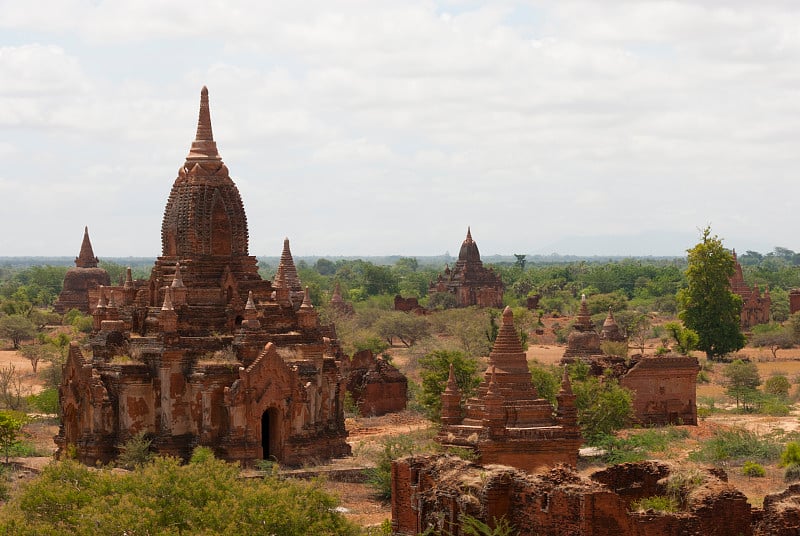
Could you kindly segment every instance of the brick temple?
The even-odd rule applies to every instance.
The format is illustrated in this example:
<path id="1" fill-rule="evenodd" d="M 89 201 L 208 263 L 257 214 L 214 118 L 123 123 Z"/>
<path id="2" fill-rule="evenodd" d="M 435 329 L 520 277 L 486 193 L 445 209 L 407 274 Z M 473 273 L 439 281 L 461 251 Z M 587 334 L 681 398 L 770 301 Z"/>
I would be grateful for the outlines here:
<path id="1" fill-rule="evenodd" d="M 275 281 L 263 280 L 258 273 L 256 257 L 249 255 L 247 220 L 240 194 L 218 152 L 212 131 L 207 89 L 202 89 L 197 134 L 169 194 L 162 222 L 162 250 L 147 281 L 133 281 L 129 270 L 122 286 L 103 285 L 89 291 L 94 322 L 88 354 L 74 343 L 70 348 L 59 392 L 63 420 L 56 441 L 61 453 L 74 449 L 79 460 L 91 464 L 113 460 L 127 440 L 142 431 L 152 438 L 155 452 L 186 458 L 197 444 L 212 447 L 220 458 L 249 464 L 258 459 L 273 459 L 291 465 L 350 454 L 343 416 L 346 366 L 332 326 L 322 326 L 306 291 L 302 290 L 286 239 Z M 95 269 L 87 234 L 76 265 L 78 270 Z"/>
<path id="2" fill-rule="evenodd" d="M 440 293 L 451 293 L 455 298 L 455 306 L 460 307 L 476 306 L 502 308 L 504 286 L 500 276 L 491 269 L 483 266 L 478 247 L 471 235 L 471 231 L 468 227 L 467 235 L 461 246 L 457 262 L 453 268 L 446 267 L 443 273 L 439 275 L 436 282 L 432 282 L 429 288 L 429 295 Z"/>
<path id="3" fill-rule="evenodd" d="M 735 293 L 742 298 L 741 323 L 741 328 L 745 330 L 749 329 L 756 325 L 769 323 L 771 316 L 770 312 L 771 304 L 771 298 L 768 287 L 762 295 L 758 285 L 755 285 L 751 288 L 744 280 L 741 263 L 740 265 L 735 249 L 732 253 L 735 263 L 735 270 L 734 274 L 730 279 L 731 292 Z"/>
<path id="4" fill-rule="evenodd" d="M 89 300 L 89 291 L 104 285 L 110 285 L 110 277 L 105 269 L 98 267 L 99 260 L 94 254 L 87 227 L 86 226 L 79 254 L 75 261 L 75 267 L 68 270 L 64 278 L 62 290 L 53 306 L 56 313 L 63 314 L 73 308 L 87 315 L 90 311 Z"/>
<path id="5" fill-rule="evenodd" d="M 582 439 L 577 424 L 577 413 L 569 379 L 565 370 L 560 391 L 557 396 L 557 410 L 546 400 L 540 397 L 532 383 L 525 353 L 514 325 L 512 310 L 506 306 L 502 316 L 502 323 L 489 358 L 489 365 L 475 397 L 466 401 L 466 415 L 462 419 L 461 398 L 452 370 L 442 398 L 442 426 L 437 440 L 446 447 L 459 447 L 474 450 L 481 464 L 503 464 L 529 471 L 563 462 L 575 466 Z"/>

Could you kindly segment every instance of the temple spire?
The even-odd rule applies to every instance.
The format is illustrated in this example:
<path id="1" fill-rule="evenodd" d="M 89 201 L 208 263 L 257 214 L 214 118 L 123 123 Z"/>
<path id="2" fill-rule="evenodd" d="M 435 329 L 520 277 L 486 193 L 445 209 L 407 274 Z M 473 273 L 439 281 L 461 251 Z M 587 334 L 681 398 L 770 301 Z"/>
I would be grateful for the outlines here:
<path id="1" fill-rule="evenodd" d="M 94 255 L 88 232 L 88 225 L 85 229 L 82 243 L 78 257 L 76 257 L 75 262 L 76 267 L 81 268 L 96 268 L 98 265 L 99 259 Z"/>
<path id="2" fill-rule="evenodd" d="M 473 240 L 471 234 L 471 229 L 469 225 L 465 241 L 468 242 L 473 242 Z"/>
<path id="3" fill-rule="evenodd" d="M 210 110 L 207 87 L 203 86 L 201 93 L 200 106 L 196 136 L 193 142 L 189 153 L 186 161 L 221 160 L 216 144 L 213 137 L 210 114 Z"/>
<path id="4" fill-rule="evenodd" d="M 302 292 L 303 289 L 294 264 L 290 248 L 288 237 L 284 239 L 283 248 L 278 267 L 275 277 L 276 287 L 285 286 L 295 292 Z"/>

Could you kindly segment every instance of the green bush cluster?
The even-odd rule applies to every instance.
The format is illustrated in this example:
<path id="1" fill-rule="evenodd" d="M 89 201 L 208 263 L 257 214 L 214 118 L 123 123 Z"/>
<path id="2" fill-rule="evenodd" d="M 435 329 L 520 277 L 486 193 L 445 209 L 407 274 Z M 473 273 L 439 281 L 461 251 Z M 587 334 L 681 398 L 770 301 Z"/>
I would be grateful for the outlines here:
<path id="1" fill-rule="evenodd" d="M 763 466 L 757 462 L 749 461 L 745 461 L 742 467 L 742 474 L 749 477 L 766 477 L 766 472 Z"/>
<path id="2" fill-rule="evenodd" d="M 357 535 L 359 530 L 335 511 L 336 500 L 323 491 L 318 483 L 301 483 L 269 477 L 262 479 L 240 479 L 238 466 L 204 455 L 185 465 L 172 458 L 159 458 L 129 473 L 121 474 L 106 470 L 92 470 L 76 462 L 67 460 L 49 465 L 0 511 L 0 533 L 22 536 L 47 535 L 145 534 L 158 535 L 204 534 L 253 535 Z"/>

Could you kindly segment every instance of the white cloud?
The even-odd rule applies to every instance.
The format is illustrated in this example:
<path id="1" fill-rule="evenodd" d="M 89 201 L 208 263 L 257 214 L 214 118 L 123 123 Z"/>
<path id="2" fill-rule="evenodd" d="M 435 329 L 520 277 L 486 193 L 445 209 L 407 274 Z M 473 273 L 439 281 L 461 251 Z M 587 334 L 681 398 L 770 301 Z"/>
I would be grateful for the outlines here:
<path id="1" fill-rule="evenodd" d="M 297 237 L 297 253 L 387 253 L 386 235 L 401 253 L 420 254 L 456 250 L 466 223 L 473 223 L 483 251 L 535 249 L 569 234 L 616 234 L 633 226 L 645 233 L 686 232 L 712 221 L 721 224 L 720 235 L 750 240 L 749 248 L 769 248 L 774 240 L 797 250 L 786 211 L 751 209 L 755 186 L 789 199 L 799 194 L 794 175 L 798 167 L 800 16 L 792 2 L 633 1 L 453 2 L 228 2 L 199 6 L 187 0 L 130 2 L 44 1 L 0 3 L 0 25 L 14 36 L 0 52 L 0 136 L 14 149 L 0 148 L 6 160 L 4 189 L 17 182 L 52 188 L 43 206 L 91 197 L 109 218 L 107 227 L 155 228 L 151 234 L 115 229 L 127 239 L 108 242 L 116 254 L 157 253 L 159 220 L 164 201 L 153 193 L 167 190 L 194 134 L 199 86 L 209 85 L 215 134 L 221 151 L 245 198 L 254 243 L 266 248 L 275 233 Z M 24 244 L 42 244 L 37 238 L 21 236 L 7 251 L 32 254 Z M 20 209 L 37 201 L 18 191 Z M 538 224 L 536 237 L 527 232 L 533 218 Z M 308 215 L 297 216 L 299 196 Z"/>

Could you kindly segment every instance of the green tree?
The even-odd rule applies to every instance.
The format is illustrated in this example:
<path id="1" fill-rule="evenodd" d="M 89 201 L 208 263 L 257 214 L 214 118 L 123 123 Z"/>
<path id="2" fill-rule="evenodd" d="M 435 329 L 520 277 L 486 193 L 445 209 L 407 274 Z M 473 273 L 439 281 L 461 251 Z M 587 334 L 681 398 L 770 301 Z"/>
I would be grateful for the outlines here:
<path id="1" fill-rule="evenodd" d="M 785 399 L 787 398 L 791 387 L 791 384 L 786 376 L 781 374 L 770 377 L 764 384 L 764 391 L 768 394 L 776 396 Z"/>
<path id="2" fill-rule="evenodd" d="M 699 335 L 693 330 L 684 327 L 678 322 L 669 322 L 664 325 L 665 330 L 673 337 L 675 344 L 675 350 L 682 355 L 687 355 L 696 348 L 699 342 Z"/>
<path id="3" fill-rule="evenodd" d="M 599 378 L 590 375 L 583 381 L 573 381 L 573 391 L 576 396 L 576 405 L 578 416 L 578 423 L 584 438 L 589 444 L 595 444 L 603 438 L 626 425 L 633 414 L 632 405 L 632 394 L 630 390 L 619 386 L 616 380 L 609 377 Z"/>
<path id="4" fill-rule="evenodd" d="M 5 463 L 8 464 L 9 460 L 10 449 L 18 440 L 23 427 L 28 421 L 27 414 L 17 411 L 4 410 L 0 412 L 0 448 L 2 448 L 5 458 Z"/>
<path id="5" fill-rule="evenodd" d="M 794 342 L 791 332 L 787 329 L 780 329 L 778 330 L 758 333 L 754 333 L 750 341 L 753 346 L 758 347 L 764 347 L 769 349 L 772 355 L 773 359 L 777 359 L 777 350 L 782 349 L 793 348 Z"/>
<path id="6" fill-rule="evenodd" d="M 446 386 L 449 375 L 449 366 L 453 364 L 455 379 L 461 393 L 462 403 L 474 394 L 481 381 L 478 371 L 478 361 L 474 358 L 470 357 L 459 351 L 436 350 L 419 359 L 421 369 L 420 374 L 422 381 L 421 403 L 426 408 L 429 416 L 437 421 L 441 414 L 441 396 Z"/>
<path id="7" fill-rule="evenodd" d="M 546 366 L 537 362 L 535 362 L 529 365 L 532 377 L 532 382 L 537 391 L 539 397 L 543 398 L 554 404 L 556 403 L 556 396 L 560 388 L 561 377 L 558 368 L 552 365 Z"/>
<path id="8" fill-rule="evenodd" d="M 430 327 L 425 317 L 399 311 L 387 311 L 378 318 L 373 327 L 383 339 L 384 339 L 391 345 L 394 338 L 398 339 L 408 348 L 417 341 L 426 337 L 430 336 Z"/>
<path id="9" fill-rule="evenodd" d="M 758 394 L 757 389 L 761 382 L 757 367 L 753 362 L 737 359 L 725 366 L 722 373 L 725 378 L 726 392 L 729 396 L 735 398 L 738 409 L 742 403 L 746 411 L 748 408 L 748 403 L 752 403 L 756 399 Z"/>
<path id="10" fill-rule="evenodd" d="M 679 291 L 678 300 L 682 309 L 679 315 L 686 327 L 695 331 L 699 335 L 698 349 L 704 351 L 709 359 L 717 359 L 724 355 L 742 348 L 746 340 L 740 328 L 740 316 L 742 305 L 742 298 L 731 292 L 729 279 L 735 272 L 735 263 L 732 254 L 723 247 L 722 242 L 716 235 L 711 236 L 710 226 L 702 231 L 702 241 L 688 251 L 687 287 Z"/>
<path id="11" fill-rule="evenodd" d="M 11 341 L 15 350 L 18 349 L 21 341 L 27 339 L 34 337 L 36 333 L 36 327 L 31 320 L 24 316 L 18 315 L 9 315 L 0 318 L 0 337 L 7 339 Z"/>

